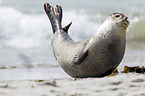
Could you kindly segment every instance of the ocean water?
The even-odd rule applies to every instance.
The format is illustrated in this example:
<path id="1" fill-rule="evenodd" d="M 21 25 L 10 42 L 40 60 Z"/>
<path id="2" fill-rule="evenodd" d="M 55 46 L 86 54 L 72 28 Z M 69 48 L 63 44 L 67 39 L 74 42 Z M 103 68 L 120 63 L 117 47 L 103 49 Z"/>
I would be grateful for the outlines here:
<path id="1" fill-rule="evenodd" d="M 43 4 L 47 2 L 54 6 L 58 4 L 63 7 L 63 27 L 72 21 L 72 24 L 69 31 L 70 36 L 76 41 L 83 40 L 88 38 L 94 34 L 98 28 L 111 13 L 118 12 L 125 14 L 129 19 L 130 23 L 129 27 L 127 31 L 127 44 L 126 53 L 123 60 L 119 66 L 119 70 L 123 70 L 124 65 L 133 66 L 139 65 L 140 66 L 145 66 L 145 6 L 145 1 L 143 0 L 137 1 L 139 0 L 118 0 L 120 1 L 112 0 L 90 0 L 92 1 L 84 0 L 28 0 L 30 1 L 22 0 L 0 0 L 0 68 L 44 68 L 57 67 L 59 66 L 56 60 L 54 59 L 50 43 L 52 36 L 52 31 L 50 23 L 47 16 L 44 11 Z"/>

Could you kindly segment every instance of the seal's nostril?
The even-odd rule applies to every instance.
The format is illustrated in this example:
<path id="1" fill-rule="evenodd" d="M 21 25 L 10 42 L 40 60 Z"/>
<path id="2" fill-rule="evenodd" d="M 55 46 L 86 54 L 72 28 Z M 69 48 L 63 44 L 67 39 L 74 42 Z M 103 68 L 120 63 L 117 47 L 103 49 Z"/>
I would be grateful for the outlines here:
<path id="1" fill-rule="evenodd" d="M 128 20 L 128 17 L 126 17 L 125 20 Z"/>

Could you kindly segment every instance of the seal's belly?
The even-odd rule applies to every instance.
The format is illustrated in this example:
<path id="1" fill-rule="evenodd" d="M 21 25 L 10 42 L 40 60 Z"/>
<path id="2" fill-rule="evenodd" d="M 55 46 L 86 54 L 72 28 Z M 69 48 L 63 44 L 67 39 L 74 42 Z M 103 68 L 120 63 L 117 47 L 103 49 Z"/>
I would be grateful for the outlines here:
<path id="1" fill-rule="evenodd" d="M 119 64 L 121 61 L 123 57 L 123 53 L 125 52 L 122 52 L 122 57 L 120 53 L 119 54 L 115 52 L 106 50 L 107 49 L 102 50 L 102 49 L 95 51 L 97 50 L 91 49 L 93 50 L 89 50 L 91 51 L 82 63 L 78 65 L 73 64 L 72 59 L 74 58 L 70 57 L 71 59 L 67 61 L 64 57 L 65 60 L 58 60 L 59 63 L 66 73 L 73 77 L 98 77 L 110 74 Z"/>

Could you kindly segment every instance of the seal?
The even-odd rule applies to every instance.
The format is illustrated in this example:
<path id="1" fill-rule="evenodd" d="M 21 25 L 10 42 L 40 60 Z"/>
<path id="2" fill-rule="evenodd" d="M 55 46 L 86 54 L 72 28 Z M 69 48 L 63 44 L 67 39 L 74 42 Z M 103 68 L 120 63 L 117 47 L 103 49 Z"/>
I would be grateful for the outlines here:
<path id="1" fill-rule="evenodd" d="M 54 55 L 56 59 L 59 63 L 60 65 L 67 74 L 75 78 L 99 77 L 103 77 L 108 75 L 112 73 L 117 67 L 120 63 L 124 55 L 126 42 L 126 30 L 129 24 L 128 17 L 127 18 L 124 14 L 118 13 L 114 13 L 110 15 L 109 16 L 99 28 L 97 32 L 91 37 L 86 40 L 82 41 L 76 42 L 68 35 L 68 30 L 71 24 L 71 23 L 67 25 L 67 26 L 63 28 L 61 24 L 62 18 L 62 7 L 57 5 L 56 5 L 55 9 L 47 3 L 45 3 L 44 6 L 45 11 L 49 18 L 52 26 L 53 33 L 53 37 L 51 43 L 51 47 L 52 45 Z"/>

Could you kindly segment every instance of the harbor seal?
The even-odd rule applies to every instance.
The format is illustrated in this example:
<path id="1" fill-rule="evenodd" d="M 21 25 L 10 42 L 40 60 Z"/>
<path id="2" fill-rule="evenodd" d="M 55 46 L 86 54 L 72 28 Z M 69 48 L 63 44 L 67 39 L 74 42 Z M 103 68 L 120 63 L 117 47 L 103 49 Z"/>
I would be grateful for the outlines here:
<path id="1" fill-rule="evenodd" d="M 68 34 L 68 30 L 71 24 L 71 23 L 67 25 L 67 26 L 63 28 L 61 24 L 62 18 L 62 7 L 57 5 L 56 5 L 55 9 L 47 3 L 44 4 L 44 9 L 50 20 L 52 26 L 53 32 L 53 37 L 51 43 L 51 47 L 52 45 L 54 55 L 56 59 L 59 63 L 60 65 L 67 74 L 75 78 L 99 77 L 103 77 L 108 75 L 111 74 L 120 63 L 124 55 L 126 42 L 126 30 L 129 24 L 128 17 L 127 18 L 124 14 L 118 13 L 114 13 L 110 15 L 109 16 L 99 28 L 95 35 L 88 39 L 83 41 L 75 42 Z"/>

